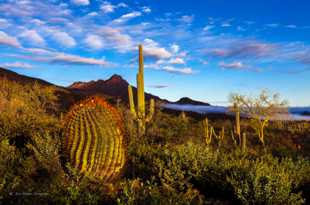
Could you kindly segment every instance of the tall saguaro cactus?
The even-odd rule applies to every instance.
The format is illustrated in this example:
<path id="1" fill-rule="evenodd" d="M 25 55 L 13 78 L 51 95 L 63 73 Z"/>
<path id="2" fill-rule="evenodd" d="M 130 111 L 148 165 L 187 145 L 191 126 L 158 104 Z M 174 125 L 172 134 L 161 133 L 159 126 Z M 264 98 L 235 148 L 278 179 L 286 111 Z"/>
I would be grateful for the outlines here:
<path id="1" fill-rule="evenodd" d="M 235 118 L 235 131 L 238 137 L 239 141 L 240 144 L 241 142 L 241 134 L 240 119 L 240 108 L 238 104 L 236 103 L 234 104 Z"/>
<path id="2" fill-rule="evenodd" d="M 142 45 L 139 45 L 139 70 L 136 78 L 137 82 L 137 108 L 136 110 L 134 100 L 132 88 L 129 84 L 128 89 L 128 99 L 129 97 L 130 110 L 137 122 L 138 128 L 138 135 L 141 136 L 145 134 L 145 127 L 146 123 L 150 121 L 152 119 L 154 112 L 155 108 L 155 104 L 154 99 L 150 99 L 150 109 L 148 114 L 146 115 L 145 107 L 145 103 L 144 82 L 144 70 L 143 49 Z"/>
<path id="3" fill-rule="evenodd" d="M 105 182 L 110 182 L 117 177 L 118 177 L 125 163 L 125 146 L 123 129 L 123 123 L 117 110 L 100 97 L 92 97 L 75 105 L 67 115 L 64 122 L 64 140 L 63 147 L 66 154 L 69 159 L 72 166 L 79 170 L 84 174 L 90 177 L 101 180 Z"/>

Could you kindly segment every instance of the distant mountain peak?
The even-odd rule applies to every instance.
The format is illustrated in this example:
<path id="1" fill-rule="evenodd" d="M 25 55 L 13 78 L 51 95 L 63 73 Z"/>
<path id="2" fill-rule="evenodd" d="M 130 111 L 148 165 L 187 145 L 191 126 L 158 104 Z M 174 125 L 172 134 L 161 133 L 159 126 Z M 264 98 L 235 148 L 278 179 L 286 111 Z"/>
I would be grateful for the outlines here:
<path id="1" fill-rule="evenodd" d="M 92 95 L 96 95 L 100 94 L 110 96 L 116 98 L 122 99 L 124 102 L 128 102 L 128 87 L 129 83 L 119 75 L 115 74 L 106 80 L 100 80 L 85 82 L 76 82 L 69 86 L 69 89 L 71 89 L 77 92 L 82 93 L 87 96 Z M 155 99 L 160 100 L 159 96 L 155 96 L 147 93 L 145 95 L 146 99 L 154 98 Z M 133 87 L 133 92 L 135 96 L 136 94 L 136 89 L 137 88 Z"/>
<path id="2" fill-rule="evenodd" d="M 105 80 L 100 79 L 95 81 L 94 80 L 87 82 L 83 82 L 79 81 L 75 82 L 69 86 L 69 88 L 78 89 L 86 89 L 92 87 L 96 87 L 96 88 L 113 84 L 116 85 L 123 86 L 127 86 L 128 84 L 128 82 L 124 79 L 120 75 L 114 74 L 109 79 Z"/>
<path id="3" fill-rule="evenodd" d="M 173 104 L 184 104 L 182 105 L 186 104 L 195 105 L 199 105 L 210 106 L 210 104 L 208 103 L 203 102 L 194 100 L 188 97 L 183 97 L 181 98 Z"/>
<path id="4" fill-rule="evenodd" d="M 119 74 L 115 74 L 111 76 L 107 81 L 126 81 L 121 77 L 123 76 L 117 75 Z"/>
<path id="5" fill-rule="evenodd" d="M 110 84 L 110 83 L 115 84 L 124 84 L 128 85 L 128 83 L 124 78 L 123 80 L 122 76 L 115 74 L 113 75 L 107 80 L 104 82 Z"/>

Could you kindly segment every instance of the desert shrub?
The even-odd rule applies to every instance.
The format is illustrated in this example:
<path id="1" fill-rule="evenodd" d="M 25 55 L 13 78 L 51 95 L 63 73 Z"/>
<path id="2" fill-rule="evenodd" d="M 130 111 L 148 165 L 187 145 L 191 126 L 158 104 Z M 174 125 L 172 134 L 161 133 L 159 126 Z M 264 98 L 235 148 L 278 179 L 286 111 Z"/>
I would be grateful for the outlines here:
<path id="1" fill-rule="evenodd" d="M 180 143 L 184 142 L 192 136 L 192 132 L 194 129 L 195 124 L 190 120 L 192 119 L 184 119 L 180 116 L 175 116 L 164 113 L 160 111 L 157 111 L 152 120 L 147 127 L 146 140 L 149 142 L 160 144 L 164 144 L 169 142 Z"/>
<path id="2" fill-rule="evenodd" d="M 29 149 L 29 155 L 25 155 L 17 148 L 13 145 L 10 145 L 8 139 L 0 141 L 0 192 L 1 194 L 0 199 L 0 203 L 9 204 L 31 204 L 31 203 L 35 197 L 37 203 L 44 203 L 52 198 L 53 193 L 63 184 L 64 179 L 63 170 L 60 163 L 58 151 L 59 145 L 58 140 L 47 134 L 45 135 L 40 135 L 32 136 L 31 142 L 27 143 L 26 147 Z"/>
<path id="3" fill-rule="evenodd" d="M 25 146 L 29 137 L 34 133 L 40 131 L 51 130 L 58 125 L 55 115 L 57 108 L 56 102 L 57 98 L 54 93 L 54 88 L 52 87 L 42 86 L 36 83 L 34 84 L 24 85 L 4 79 L 2 79 L 0 83 L 0 114 L 0 140 L 6 138 L 10 138 L 10 142 L 20 147 Z"/>
<path id="4" fill-rule="evenodd" d="M 48 201 L 53 204 L 78 205 L 87 204 L 91 205 L 100 204 L 111 204 L 113 201 L 110 195 L 111 192 L 114 192 L 114 190 L 111 190 L 110 187 L 106 186 L 98 181 L 94 181 L 87 177 L 83 175 L 76 169 L 67 164 L 66 167 L 65 177 L 64 180 L 57 190 L 54 189 L 54 192 L 50 195 L 54 196 Z"/>
<path id="5" fill-rule="evenodd" d="M 202 197 L 197 190 L 191 188 L 186 190 L 186 192 L 180 192 L 168 186 L 162 185 L 157 184 L 154 179 L 148 180 L 144 182 L 139 179 L 132 180 L 127 180 L 121 183 L 122 189 L 118 195 L 116 201 L 118 205 L 158 205 L 162 204 L 169 205 L 176 205 L 174 204 L 183 205 L 194 205 L 203 204 Z"/>
<path id="6" fill-rule="evenodd" d="M 280 160 L 269 155 L 265 155 L 257 157 L 243 155 L 239 152 L 231 152 L 215 151 L 205 146 L 192 143 L 174 146 L 151 146 L 139 143 L 134 145 L 129 151 L 130 159 L 127 176 L 133 178 L 138 177 L 144 180 L 151 180 L 151 176 L 161 186 L 169 187 L 179 193 L 183 193 L 190 189 L 194 189 L 205 196 L 206 199 L 215 198 L 221 200 L 229 200 L 235 203 L 248 204 L 302 204 L 306 193 L 302 196 L 300 191 L 307 191 L 304 187 L 309 181 L 308 174 L 310 170 L 309 162 L 303 159 L 295 161 L 289 158 L 284 158 Z"/>
<path id="7" fill-rule="evenodd" d="M 249 163 L 242 163 L 241 169 L 238 172 L 238 169 L 232 170 L 230 172 L 227 179 L 231 184 L 238 199 L 244 204 L 302 204 L 304 201 L 301 196 L 301 193 L 294 193 L 294 183 L 298 183 L 299 180 L 296 180 L 295 175 L 299 173 L 297 173 L 292 170 L 291 171 L 292 167 L 288 166 L 284 159 L 284 163 L 280 162 L 276 159 L 268 155 L 260 158 L 253 161 L 246 161 Z"/>

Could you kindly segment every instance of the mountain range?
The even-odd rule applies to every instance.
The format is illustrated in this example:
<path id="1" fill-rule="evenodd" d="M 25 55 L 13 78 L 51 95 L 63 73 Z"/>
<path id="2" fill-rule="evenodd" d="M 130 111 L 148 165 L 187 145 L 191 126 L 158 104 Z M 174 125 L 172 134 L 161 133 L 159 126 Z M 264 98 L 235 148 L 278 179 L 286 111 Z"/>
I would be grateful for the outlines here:
<path id="1" fill-rule="evenodd" d="M 36 82 L 43 86 L 51 86 L 55 87 L 56 91 L 56 95 L 59 96 L 60 102 L 63 108 L 67 108 L 77 101 L 82 99 L 88 96 L 95 95 L 100 95 L 108 99 L 110 102 L 115 103 L 119 100 L 124 103 L 128 104 L 128 87 L 129 83 L 119 75 L 115 74 L 106 80 L 101 80 L 85 82 L 75 82 L 68 87 L 58 86 L 41 79 L 30 77 L 23 75 L 17 73 L 4 68 L 0 68 L 0 80 L 4 78 L 13 81 L 23 84 L 30 84 Z M 160 97 L 153 95 L 149 93 L 145 93 L 146 100 L 153 98 L 158 102 L 167 103 L 185 104 L 202 105 L 210 105 L 207 103 L 199 102 L 186 97 L 182 98 L 175 102 L 171 102 L 165 99 L 161 99 Z M 136 97 L 137 89 L 133 85 L 133 93 Z"/>

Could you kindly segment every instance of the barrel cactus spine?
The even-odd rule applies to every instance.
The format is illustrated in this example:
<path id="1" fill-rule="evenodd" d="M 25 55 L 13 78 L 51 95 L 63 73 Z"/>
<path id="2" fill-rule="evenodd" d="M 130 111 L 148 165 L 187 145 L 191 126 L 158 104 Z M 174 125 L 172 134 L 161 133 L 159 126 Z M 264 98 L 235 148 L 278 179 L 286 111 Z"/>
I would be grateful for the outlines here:
<path id="1" fill-rule="evenodd" d="M 72 166 L 77 169 L 82 173 L 92 178 L 103 180 L 105 182 L 110 182 L 119 176 L 125 163 L 125 147 L 123 122 L 117 110 L 100 97 L 91 97 L 74 106 L 67 115 L 64 121 L 64 141 L 63 145 L 64 150 L 67 155 Z"/>

